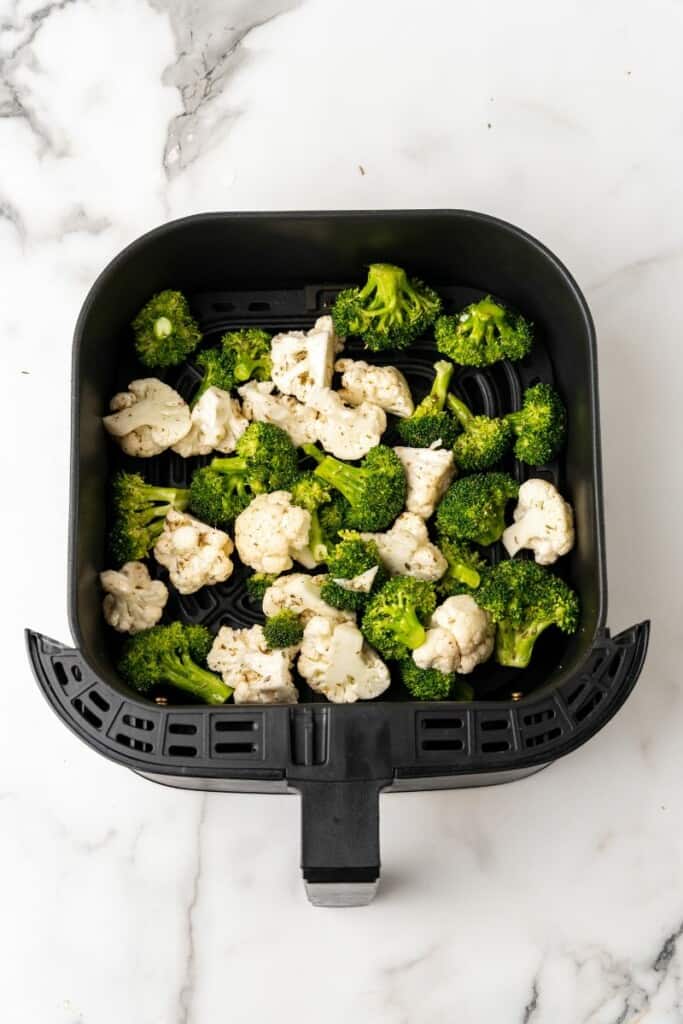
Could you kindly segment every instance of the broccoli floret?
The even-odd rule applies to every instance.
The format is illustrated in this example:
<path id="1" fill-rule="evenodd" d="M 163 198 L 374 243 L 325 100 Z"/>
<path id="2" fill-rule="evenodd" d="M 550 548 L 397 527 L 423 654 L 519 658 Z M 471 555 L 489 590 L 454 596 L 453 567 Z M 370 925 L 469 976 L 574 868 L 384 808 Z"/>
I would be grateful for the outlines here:
<path id="1" fill-rule="evenodd" d="M 192 478 L 190 490 L 190 509 L 202 521 L 214 526 L 229 526 L 257 494 L 290 487 L 298 476 L 297 453 L 287 434 L 277 426 L 261 422 L 251 423 L 237 443 L 236 455 L 228 458 L 214 458 L 209 465 L 196 471 Z"/>
<path id="2" fill-rule="evenodd" d="M 297 645 L 301 642 L 304 630 L 296 613 L 290 609 L 285 609 L 266 619 L 263 628 L 264 639 L 269 648 L 284 648 Z"/>
<path id="3" fill-rule="evenodd" d="M 229 392 L 235 385 L 235 358 L 233 353 L 218 348 L 210 348 L 204 350 L 197 355 L 196 362 L 203 372 L 203 377 L 192 403 L 194 405 L 209 388 L 213 386 Z"/>
<path id="4" fill-rule="evenodd" d="M 292 503 L 309 511 L 311 518 L 311 525 L 309 533 L 309 548 L 316 563 L 322 562 L 326 559 L 329 549 L 335 541 L 329 536 L 320 519 L 320 509 L 331 501 L 331 490 L 325 483 L 311 471 L 306 471 L 300 475 L 291 488 Z"/>
<path id="5" fill-rule="evenodd" d="M 330 501 L 321 506 L 317 513 L 323 540 L 328 554 L 339 541 L 339 531 L 343 530 L 349 514 L 350 506 L 348 502 L 339 491 L 332 490 Z"/>
<path id="6" fill-rule="evenodd" d="M 385 658 L 403 659 L 424 642 L 426 637 L 425 625 L 436 607 L 435 587 L 432 583 L 405 576 L 396 576 L 389 580 L 367 603 L 361 626 L 362 631 L 368 641 Z"/>
<path id="7" fill-rule="evenodd" d="M 440 439 L 444 447 L 452 447 L 459 431 L 459 425 L 444 408 L 446 401 L 448 389 L 454 368 L 452 363 L 442 360 L 434 364 L 435 375 L 430 392 L 417 406 L 411 416 L 399 420 L 395 428 L 404 444 L 416 447 L 428 447 Z"/>
<path id="8" fill-rule="evenodd" d="M 557 453 L 564 443 L 566 432 L 566 410 L 557 392 L 548 384 L 540 383 L 525 390 L 522 408 L 506 416 L 506 420 L 517 437 L 514 450 L 516 456 L 519 460 L 532 465 L 542 465 L 548 463 Z"/>
<path id="9" fill-rule="evenodd" d="M 435 327 L 435 336 L 438 350 L 461 365 L 483 367 L 504 359 L 519 360 L 529 352 L 532 344 L 532 326 L 520 315 L 514 313 L 488 296 L 482 300 L 468 306 L 457 315 L 439 317 Z"/>
<path id="10" fill-rule="evenodd" d="M 189 489 L 154 486 L 146 483 L 141 475 L 121 472 L 114 478 L 112 487 L 113 509 L 113 522 L 109 541 L 111 554 L 117 564 L 144 559 L 162 532 L 166 513 L 173 508 L 181 512 L 187 508 L 190 494 Z"/>
<path id="11" fill-rule="evenodd" d="M 217 705 L 225 703 L 234 691 L 218 677 L 204 667 L 213 639 L 208 630 L 201 626 L 188 626 L 175 622 L 166 626 L 156 626 L 131 636 L 125 643 L 123 654 L 119 664 L 119 670 L 128 683 L 140 693 L 146 694 L 157 684 L 166 683 L 192 694 L 209 704 Z"/>
<path id="12" fill-rule="evenodd" d="M 361 288 L 350 288 L 339 293 L 331 312 L 336 330 L 341 335 L 359 335 L 370 350 L 404 349 L 425 331 L 441 311 L 441 300 L 433 290 L 418 280 L 409 279 L 402 268 L 388 264 L 370 264 L 366 285 Z"/>
<path id="13" fill-rule="evenodd" d="M 371 531 L 380 531 L 388 527 L 404 509 L 407 489 L 405 473 L 402 463 L 393 450 L 386 446 L 378 445 L 371 449 L 362 461 L 360 467 L 352 466 L 322 452 L 314 444 L 305 444 L 302 449 L 319 463 L 314 473 L 343 495 L 348 502 L 344 525 L 352 529 Z"/>
<path id="14" fill-rule="evenodd" d="M 443 537 L 454 540 L 468 540 L 485 546 L 493 543 L 500 538 L 505 528 L 504 512 L 507 502 L 518 495 L 519 486 L 508 474 L 497 472 L 469 475 L 455 481 L 449 488 L 437 509 L 436 518 L 437 528 Z"/>
<path id="15" fill-rule="evenodd" d="M 381 564 L 379 552 L 374 541 L 365 541 L 360 536 L 349 531 L 344 531 L 341 539 L 327 559 L 328 575 L 321 588 L 321 597 L 329 604 L 336 608 L 351 611 L 362 611 L 373 593 L 377 592 L 387 580 L 387 575 Z M 334 581 L 340 579 L 348 581 L 374 569 L 377 569 L 369 590 L 350 590 Z"/>
<path id="16" fill-rule="evenodd" d="M 473 414 L 466 404 L 452 395 L 448 395 L 449 408 L 463 428 L 463 433 L 458 436 L 453 445 L 454 455 L 458 468 L 468 472 L 487 469 L 499 462 L 507 450 L 512 439 L 512 428 L 506 419 Z"/>
<path id="17" fill-rule="evenodd" d="M 135 338 L 136 351 L 140 362 L 147 367 L 156 368 L 164 368 L 178 365 L 194 350 L 201 340 L 202 334 L 196 321 L 191 315 L 187 299 L 178 291 L 166 290 L 157 294 L 145 305 L 132 322 Z"/>
<path id="18" fill-rule="evenodd" d="M 463 541 L 451 540 L 444 536 L 439 536 L 437 544 L 448 564 L 447 571 L 437 583 L 437 590 L 444 596 L 454 596 L 460 594 L 472 594 L 480 585 L 482 578 L 490 565 L 470 545 Z"/>
<path id="19" fill-rule="evenodd" d="M 253 573 L 246 578 L 245 584 L 248 596 L 251 601 L 260 604 L 263 600 L 265 593 L 273 584 L 278 577 L 278 574 L 257 573 Z"/>
<path id="20" fill-rule="evenodd" d="M 272 364 L 270 350 L 271 335 L 264 330 L 257 328 L 244 328 L 228 332 L 221 337 L 221 343 L 224 353 L 234 359 L 234 380 L 240 384 L 252 379 L 267 380 L 271 378 Z"/>
<path id="21" fill-rule="evenodd" d="M 529 664 L 536 639 L 549 626 L 554 625 L 567 634 L 573 633 L 578 629 L 579 615 L 579 601 L 577 595 L 564 581 L 533 561 L 505 560 L 491 569 L 477 592 L 477 602 L 490 613 L 497 625 L 496 644 L 496 660 L 503 666 L 523 668 Z"/>
<path id="22" fill-rule="evenodd" d="M 423 669 L 417 666 L 410 656 L 401 660 L 399 667 L 401 678 L 404 684 L 414 698 L 419 701 L 446 700 L 450 695 L 454 678 L 453 674 L 446 674 L 432 668 L 428 669 Z"/>

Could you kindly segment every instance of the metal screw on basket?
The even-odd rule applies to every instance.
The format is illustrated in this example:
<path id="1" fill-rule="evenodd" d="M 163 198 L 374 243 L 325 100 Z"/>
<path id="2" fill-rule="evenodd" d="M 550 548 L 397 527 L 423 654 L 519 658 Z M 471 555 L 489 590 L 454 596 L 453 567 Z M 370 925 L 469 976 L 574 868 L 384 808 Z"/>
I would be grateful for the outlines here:
<path id="1" fill-rule="evenodd" d="M 161 695 L 155 696 L 155 702 L 157 705 L 164 706 L 168 705 L 168 697 Z"/>
<path id="2" fill-rule="evenodd" d="M 510 699 L 513 701 L 518 701 L 523 697 L 523 693 L 519 691 L 513 691 L 510 695 Z"/>

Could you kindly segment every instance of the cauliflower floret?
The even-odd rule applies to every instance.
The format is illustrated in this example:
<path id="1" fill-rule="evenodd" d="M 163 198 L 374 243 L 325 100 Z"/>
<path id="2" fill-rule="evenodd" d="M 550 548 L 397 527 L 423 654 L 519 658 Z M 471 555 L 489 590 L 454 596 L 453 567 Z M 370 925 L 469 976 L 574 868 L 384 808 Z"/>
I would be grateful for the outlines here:
<path id="1" fill-rule="evenodd" d="M 439 626 L 427 629 L 425 642 L 413 651 L 413 660 L 420 669 L 434 669 L 445 674 L 453 673 L 460 664 L 460 651 L 454 636 L 446 629 Z"/>
<path id="2" fill-rule="evenodd" d="M 323 616 L 338 622 L 347 621 L 356 622 L 355 613 L 334 608 L 326 603 L 319 595 L 327 574 L 311 576 L 299 573 L 292 573 L 279 578 L 266 590 L 262 605 L 264 615 L 269 617 L 283 610 L 290 610 L 296 613 L 305 626 L 313 616 Z"/>
<path id="3" fill-rule="evenodd" d="M 275 384 L 271 381 L 251 381 L 237 389 L 243 401 L 243 413 L 250 420 L 270 423 L 279 427 L 288 434 L 294 445 L 298 447 L 306 443 L 311 443 L 317 440 L 316 426 L 317 414 L 314 409 L 303 404 L 290 395 L 272 395 Z"/>
<path id="4" fill-rule="evenodd" d="M 552 484 L 541 479 L 533 478 L 524 482 L 519 488 L 518 503 L 514 511 L 514 523 L 503 532 L 502 541 L 509 555 L 513 557 L 523 548 L 533 550 L 536 563 L 549 566 L 572 549 L 575 540 L 573 509 Z"/>
<path id="5" fill-rule="evenodd" d="M 157 378 L 146 378 L 132 381 L 127 391 L 116 394 L 110 402 L 111 415 L 103 417 L 104 426 L 117 441 L 126 454 L 138 457 L 150 457 L 158 454 L 175 444 L 189 432 L 191 425 L 190 409 L 178 393 Z"/>
<path id="6" fill-rule="evenodd" d="M 291 494 L 286 491 L 275 491 L 270 493 L 257 495 L 235 521 L 235 543 L 240 559 L 256 572 L 271 573 L 281 573 L 292 567 L 294 558 L 306 564 L 310 559 L 308 543 L 312 517 L 308 511 L 291 503 Z"/>
<path id="7" fill-rule="evenodd" d="M 248 629 L 236 629 L 224 626 L 219 630 L 207 658 L 207 664 L 213 670 L 221 673 L 225 683 L 234 688 L 233 700 L 237 704 L 248 704 L 297 703 L 299 694 L 292 680 L 292 663 L 297 648 L 268 649 L 261 625 L 255 625 Z"/>
<path id="8" fill-rule="evenodd" d="M 378 405 L 366 402 L 354 407 L 345 404 L 338 393 L 328 388 L 317 387 L 310 390 L 306 404 L 317 412 L 316 436 L 326 451 L 342 460 L 356 460 L 361 458 L 372 448 L 379 444 L 387 425 L 386 414 Z"/>
<path id="9" fill-rule="evenodd" d="M 173 446 L 173 451 L 184 457 L 208 454 L 215 450 L 225 454 L 234 452 L 237 442 L 248 426 L 248 421 L 242 413 L 239 402 L 226 391 L 212 386 L 205 391 L 191 411 L 191 430 Z"/>
<path id="10" fill-rule="evenodd" d="M 231 538 L 222 531 L 211 527 L 191 516 L 171 509 L 166 516 L 163 530 L 154 548 L 154 556 L 159 563 L 168 569 L 171 582 L 180 594 L 192 594 L 202 587 L 226 581 L 233 572 L 233 564 L 230 557 L 234 547 Z"/>
<path id="11" fill-rule="evenodd" d="M 450 671 L 454 670 L 460 674 L 469 674 L 479 664 L 487 660 L 493 652 L 495 627 L 488 613 L 480 607 L 470 595 L 458 595 L 449 598 L 436 608 L 431 617 L 425 643 L 413 652 L 413 659 L 420 668 L 434 667 L 444 672 L 440 665 L 447 664 L 446 644 L 442 634 L 447 632 L 455 643 L 455 650 Z M 438 630 L 437 637 L 430 636 Z"/>
<path id="12" fill-rule="evenodd" d="M 366 401 L 373 403 L 386 411 L 399 417 L 409 417 L 415 409 L 408 383 L 403 374 L 396 367 L 372 365 L 360 360 L 342 359 L 337 361 L 335 369 L 342 374 L 341 387 L 338 392 L 344 401 L 352 405 L 359 405 Z"/>
<path id="13" fill-rule="evenodd" d="M 438 449 L 415 447 L 399 447 L 393 449 L 406 470 L 407 492 L 406 507 L 409 512 L 413 512 L 425 519 L 431 517 L 437 504 L 454 478 L 456 470 L 453 452 L 447 449 Z"/>
<path id="14" fill-rule="evenodd" d="M 335 622 L 324 616 L 313 616 L 305 627 L 297 668 L 299 673 L 314 691 L 322 693 L 333 703 L 351 703 L 361 699 L 373 699 L 385 691 L 390 684 L 389 670 L 376 652 L 366 643 L 360 630 L 351 622 Z"/>
<path id="15" fill-rule="evenodd" d="M 315 387 L 327 388 L 331 385 L 334 369 L 335 354 L 343 348 L 343 342 L 336 336 L 331 316 L 325 316 L 318 319 L 312 329 L 307 332 L 293 331 L 276 335 L 271 341 L 272 375 L 273 380 L 282 393 L 294 396 L 302 402 L 306 402 L 311 389 Z"/>
<path id="16" fill-rule="evenodd" d="M 400 515 L 386 533 L 361 533 L 362 538 L 376 542 L 384 568 L 392 575 L 408 575 L 419 579 L 433 581 L 439 580 L 447 570 L 447 562 L 438 547 L 430 541 L 426 525 L 423 519 L 414 512 L 405 512 Z"/>
<path id="17" fill-rule="evenodd" d="M 119 632 L 136 633 L 152 627 L 160 620 L 168 598 L 168 591 L 163 582 L 151 579 L 146 566 L 140 562 L 126 562 L 119 571 L 109 570 L 100 573 L 100 581 L 105 594 L 103 602 L 103 610 L 106 621 Z"/>

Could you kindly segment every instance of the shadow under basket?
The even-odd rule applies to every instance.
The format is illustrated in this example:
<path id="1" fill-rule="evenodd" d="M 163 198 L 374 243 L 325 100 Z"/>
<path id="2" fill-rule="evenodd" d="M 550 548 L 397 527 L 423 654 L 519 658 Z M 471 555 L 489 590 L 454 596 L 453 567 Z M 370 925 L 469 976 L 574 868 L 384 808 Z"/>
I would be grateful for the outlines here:
<path id="1" fill-rule="evenodd" d="M 595 333 L 585 300 L 567 270 L 546 248 L 514 226 L 467 210 L 338 213 L 204 214 L 166 224 L 135 241 L 107 266 L 89 293 L 76 326 L 73 361 L 69 611 L 75 646 L 66 646 L 28 630 L 29 655 L 39 686 L 58 715 L 82 739 L 105 756 L 154 781 L 183 788 L 238 792 L 299 793 L 302 799 L 302 869 L 309 899 L 317 905 L 356 906 L 371 901 L 379 880 L 379 793 L 495 784 L 525 777 L 581 745 L 609 721 L 634 687 L 645 658 L 650 624 L 644 621 L 612 638 L 605 624 L 607 591 L 604 553 Z M 244 706 L 159 705 L 130 691 L 115 669 L 119 640 L 102 619 L 98 574 L 106 565 L 107 481 L 120 464 L 141 471 L 149 480 L 183 485 L 201 460 L 184 460 L 170 452 L 150 460 L 124 460 L 106 436 L 100 420 L 113 393 L 134 378 L 149 375 L 135 361 L 129 322 L 152 293 L 171 286 L 187 293 L 208 344 L 229 328 L 254 324 L 270 329 L 307 328 L 328 309 L 340 287 L 362 278 L 363 266 L 375 261 L 398 263 L 439 290 L 447 313 L 489 292 L 524 313 L 535 325 L 536 342 L 528 358 L 518 363 L 456 373 L 455 388 L 476 410 L 492 415 L 519 407 L 523 390 L 540 379 L 555 384 L 569 410 L 567 447 L 557 462 L 531 470 L 510 459 L 503 467 L 521 480 L 532 475 L 553 481 L 575 508 L 577 540 L 574 550 L 556 566 L 581 596 L 581 625 L 573 638 L 551 629 L 540 639 L 530 668 L 521 672 L 487 664 L 474 673 L 474 702 L 413 702 L 396 679 L 381 700 L 341 706 L 323 702 L 301 683 L 301 703 L 293 706 Z M 244 597 L 244 568 L 238 565 L 229 582 L 184 598 L 173 593 L 165 617 L 204 623 L 215 633 L 221 624 L 248 625 L 263 619 Z M 436 353 L 430 336 L 405 351 L 378 358 L 351 341 L 344 354 L 400 366 L 418 401 L 428 389 Z M 164 377 L 187 398 L 197 378 L 192 363 Z M 494 562 L 502 556 L 496 545 L 489 553 Z"/>

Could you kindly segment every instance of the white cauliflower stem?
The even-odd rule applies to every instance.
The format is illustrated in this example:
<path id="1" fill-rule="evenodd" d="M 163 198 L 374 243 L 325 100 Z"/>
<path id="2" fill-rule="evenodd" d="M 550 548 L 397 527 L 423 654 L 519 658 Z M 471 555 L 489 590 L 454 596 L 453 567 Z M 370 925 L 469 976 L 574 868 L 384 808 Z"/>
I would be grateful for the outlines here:
<path id="1" fill-rule="evenodd" d="M 331 316 L 325 316 L 318 319 L 309 332 L 293 331 L 277 335 L 271 340 L 272 378 L 279 390 L 285 394 L 294 396 L 302 402 L 306 402 L 311 389 L 315 387 L 329 387 L 332 381 L 335 355 L 343 346 L 343 342 L 336 336 Z"/>
<path id="2" fill-rule="evenodd" d="M 542 479 L 533 478 L 524 482 L 519 488 L 518 503 L 514 511 L 514 523 L 503 532 L 502 541 L 509 555 L 513 557 L 522 549 L 533 550 L 535 561 L 541 565 L 550 565 L 573 548 L 575 538 L 573 510 L 552 484 Z"/>
<path id="3" fill-rule="evenodd" d="M 354 407 L 345 404 L 338 393 L 328 388 L 312 388 L 309 393 L 306 404 L 317 413 L 315 428 L 317 437 L 324 449 L 339 459 L 354 460 L 362 458 L 368 451 L 379 443 L 387 425 L 386 414 L 379 406 L 366 402 Z"/>
<path id="4" fill-rule="evenodd" d="M 229 393 L 216 387 L 210 387 L 201 396 L 192 410 L 190 431 L 174 445 L 172 450 L 184 457 L 208 454 L 215 450 L 225 454 L 234 452 L 237 442 L 248 426 L 248 421 L 242 414 L 238 400 L 231 397 Z"/>
<path id="5" fill-rule="evenodd" d="M 312 689 L 323 694 L 333 703 L 351 703 L 361 699 L 373 699 L 385 691 L 390 683 L 389 670 L 376 652 L 365 642 L 361 632 L 352 622 L 336 622 L 324 616 L 313 616 L 306 625 L 297 667 L 300 675 L 305 678 Z"/>
<path id="6" fill-rule="evenodd" d="M 163 531 L 156 543 L 154 553 L 156 560 L 168 569 L 171 582 L 180 594 L 191 594 L 203 587 L 228 580 L 233 571 L 233 564 L 229 556 L 233 551 L 233 542 L 227 534 L 211 527 L 189 515 L 171 509 L 166 516 Z"/>
<path id="7" fill-rule="evenodd" d="M 118 632 L 136 633 L 154 626 L 161 617 L 168 598 L 168 591 L 163 582 L 151 579 L 146 566 L 140 562 L 129 562 L 124 564 L 120 570 L 108 570 L 100 573 L 100 581 L 105 594 L 103 604 L 104 618 Z"/>
<path id="8" fill-rule="evenodd" d="M 455 476 L 456 469 L 453 454 L 451 450 L 414 447 L 395 447 L 394 451 L 401 461 L 406 472 L 407 488 L 406 508 L 409 512 L 413 512 L 425 519 L 430 518 L 438 502 Z"/>
<path id="9" fill-rule="evenodd" d="M 413 659 L 420 668 L 435 668 L 443 672 L 455 671 L 461 674 L 469 674 L 479 664 L 487 660 L 493 651 L 495 628 L 488 613 L 480 607 L 470 595 L 458 595 L 449 598 L 436 608 L 431 617 L 425 643 L 413 651 Z"/>
<path id="10" fill-rule="evenodd" d="M 341 387 L 338 392 L 344 401 L 352 405 L 359 405 L 366 401 L 377 405 L 387 412 L 400 417 L 409 417 L 415 409 L 408 383 L 403 374 L 396 367 L 372 365 L 360 360 L 342 359 L 337 361 L 335 369 L 342 374 Z"/>
<path id="11" fill-rule="evenodd" d="M 235 521 L 235 543 L 240 559 L 256 572 L 271 573 L 281 573 L 292 567 L 294 559 L 309 561 L 310 553 L 307 549 L 312 517 L 308 511 L 291 503 L 291 494 L 286 491 L 275 491 L 271 493 L 257 495 Z"/>
<path id="12" fill-rule="evenodd" d="M 424 580 L 435 581 L 441 578 L 447 570 L 447 563 L 439 548 L 430 541 L 426 525 L 423 519 L 414 512 L 405 512 L 398 517 L 390 529 L 384 533 L 361 533 L 362 538 L 376 542 L 384 568 L 392 575 L 407 575 Z"/>
<path id="13" fill-rule="evenodd" d="M 262 605 L 263 613 L 268 617 L 274 615 L 283 610 L 290 610 L 297 614 L 304 625 L 314 616 L 322 616 L 337 621 L 356 621 L 354 612 L 337 609 L 327 604 L 320 596 L 320 590 L 328 575 L 322 574 L 311 576 L 300 573 L 292 573 L 280 577 L 266 590 Z"/>
<path id="14" fill-rule="evenodd" d="M 127 391 L 116 394 L 109 403 L 112 414 L 103 418 L 104 427 L 117 441 L 126 454 L 138 457 L 150 457 L 158 454 L 175 444 L 189 432 L 191 425 L 190 409 L 179 394 L 157 378 L 145 378 L 131 381 Z"/>
<path id="15" fill-rule="evenodd" d="M 266 644 L 261 626 L 256 625 L 248 629 L 236 629 L 224 626 L 219 630 L 207 658 L 208 667 L 221 674 L 226 684 L 234 688 L 233 700 L 237 704 L 251 704 L 296 703 L 299 695 L 292 678 L 292 665 L 295 649 L 291 648 L 272 650 Z"/>
<path id="16" fill-rule="evenodd" d="M 238 389 L 243 405 L 243 413 L 249 420 L 270 423 L 279 427 L 287 433 L 296 447 L 317 440 L 316 426 L 317 414 L 314 409 L 304 405 L 291 395 L 272 395 L 275 384 L 271 381 L 251 381 Z"/>

